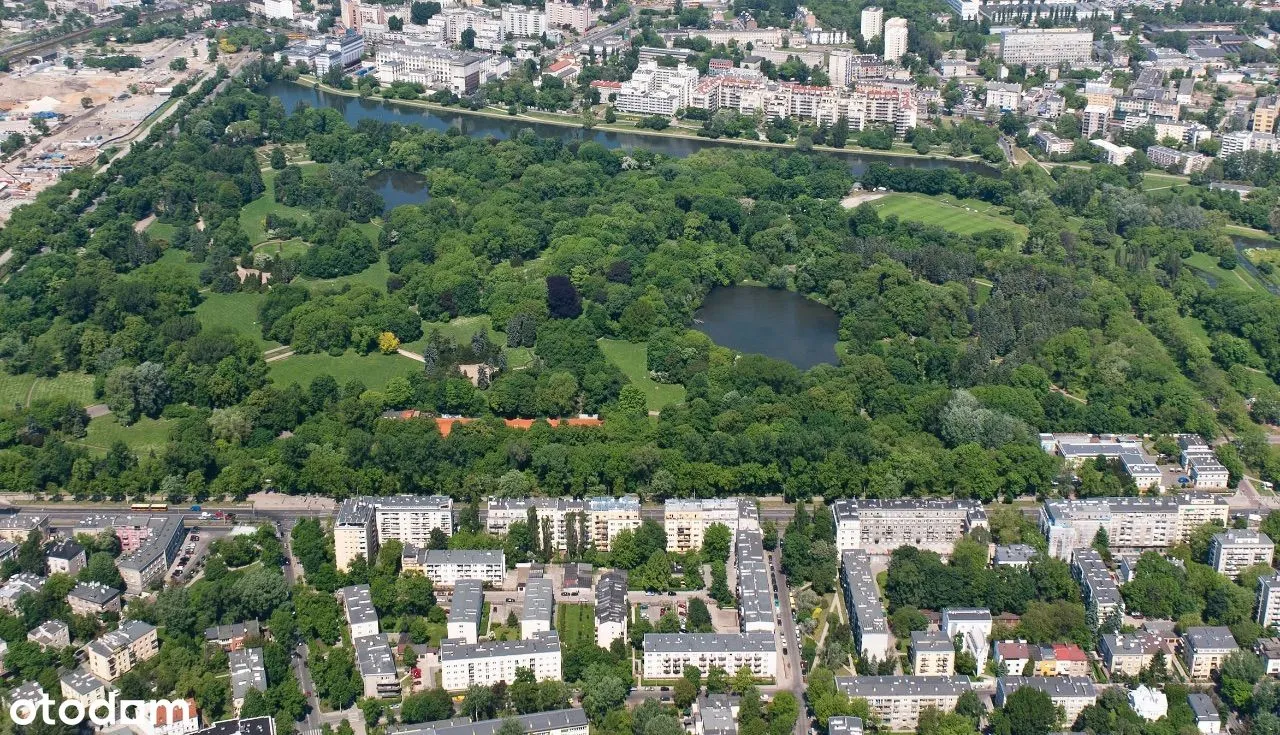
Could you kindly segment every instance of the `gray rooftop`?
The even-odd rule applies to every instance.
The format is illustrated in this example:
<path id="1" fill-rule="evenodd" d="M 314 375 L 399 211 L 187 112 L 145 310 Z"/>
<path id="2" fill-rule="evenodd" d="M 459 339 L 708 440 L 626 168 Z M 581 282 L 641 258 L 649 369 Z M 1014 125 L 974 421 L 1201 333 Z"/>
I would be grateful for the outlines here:
<path id="1" fill-rule="evenodd" d="M 625 571 L 610 570 L 601 575 L 596 587 L 596 605 L 595 612 L 597 624 L 605 622 L 624 622 L 628 619 L 629 609 L 627 598 L 627 579 Z"/>
<path id="2" fill-rule="evenodd" d="M 344 500 L 338 510 L 336 522 L 336 526 L 365 526 L 372 520 L 374 513 L 374 507 L 363 498 L 356 497 Z"/>
<path id="3" fill-rule="evenodd" d="M 53 543 L 47 550 L 46 555 L 51 558 L 66 560 L 71 560 L 85 553 L 84 548 L 75 542 L 69 539 L 62 539 Z"/>
<path id="4" fill-rule="evenodd" d="M 836 677 L 837 689 L 848 696 L 858 698 L 872 698 L 930 696 L 957 696 L 971 688 L 969 677 L 963 676 L 893 676 L 882 676 Z"/>
<path id="5" fill-rule="evenodd" d="M 696 705 L 699 717 L 702 723 L 702 732 L 706 735 L 734 735 L 737 731 L 737 723 L 733 711 L 737 698 L 722 694 L 713 694 L 698 697 Z"/>
<path id="6" fill-rule="evenodd" d="M 970 500 L 910 498 L 866 498 L 864 499 L 841 499 L 832 503 L 832 512 L 838 522 L 857 520 L 862 512 L 913 512 L 922 511 L 965 513 L 985 518 L 985 512 L 979 502 Z"/>
<path id="7" fill-rule="evenodd" d="M 1073 549 L 1072 564 L 1084 588 L 1088 600 L 1098 607 L 1119 606 L 1123 602 L 1119 588 L 1101 556 L 1095 549 L 1087 547 Z"/>
<path id="8" fill-rule="evenodd" d="M 749 633 L 649 633 L 644 635 L 643 648 L 645 652 L 674 653 L 701 652 L 721 652 L 726 651 L 772 653 L 776 651 L 775 636 L 765 632 L 751 632 Z"/>
<path id="9" fill-rule="evenodd" d="M 150 516 L 157 521 L 149 521 L 145 524 L 152 529 L 148 537 L 135 551 L 117 558 L 117 567 L 122 570 L 129 569 L 144 570 L 153 566 L 163 556 L 166 564 L 172 560 L 172 554 L 183 533 L 182 517 L 178 515 Z M 133 518 L 131 515 L 124 518 Z"/>
<path id="10" fill-rule="evenodd" d="M 564 571 L 562 589 L 567 590 L 573 589 L 586 590 L 591 588 L 594 574 L 594 567 L 590 564 L 574 562 L 564 564 Z"/>
<path id="11" fill-rule="evenodd" d="M 534 634 L 531 638 L 512 641 L 482 641 L 475 644 L 467 644 L 461 639 L 447 639 L 441 642 L 440 651 L 440 662 L 463 659 L 486 658 L 521 655 L 530 655 L 561 650 L 560 641 L 555 631 L 547 631 Z"/>
<path id="12" fill-rule="evenodd" d="M 454 589 L 448 619 L 448 623 L 463 623 L 479 625 L 483 614 L 484 598 L 483 583 L 478 580 L 470 579 L 458 580 Z"/>
<path id="13" fill-rule="evenodd" d="M 38 702 L 42 699 L 45 693 L 43 688 L 38 682 L 32 681 L 27 681 L 11 690 L 9 694 L 9 701 L 12 702 L 20 700 L 29 700 Z"/>
<path id="14" fill-rule="evenodd" d="M 233 698 L 242 700 L 250 689 L 255 689 L 261 692 L 265 692 L 267 688 L 266 675 L 263 659 L 263 650 L 259 648 L 244 648 L 229 652 L 229 665 Z"/>
<path id="15" fill-rule="evenodd" d="M 64 631 L 69 634 L 69 628 L 67 624 L 60 620 L 47 620 L 37 627 L 28 632 L 28 638 L 38 643 L 49 643 L 55 638 L 60 636 Z"/>
<path id="16" fill-rule="evenodd" d="M 994 564 L 999 565 L 1017 565 L 1028 564 L 1037 553 L 1036 549 L 1028 544 L 1018 544 L 997 546 L 994 555 Z"/>
<path id="17" fill-rule="evenodd" d="M 67 595 L 99 605 L 105 605 L 120 595 L 119 591 L 99 582 L 82 582 L 75 585 Z"/>
<path id="18" fill-rule="evenodd" d="M 254 620 L 244 622 L 214 626 L 208 628 L 204 631 L 205 639 L 209 642 L 230 641 L 238 638 L 253 637 L 261 635 L 260 621 Z"/>
<path id="19" fill-rule="evenodd" d="M 1237 649 L 1238 645 L 1229 628 L 1224 626 L 1202 626 L 1187 629 L 1184 636 L 1187 645 L 1194 651 L 1206 651 L 1233 650 Z"/>
<path id="20" fill-rule="evenodd" d="M 105 634 L 91 642 L 86 646 L 89 650 L 105 657 L 110 657 L 114 652 L 123 648 L 140 639 L 157 628 L 140 620 L 128 620 L 123 622 L 117 630 Z"/>
<path id="21" fill-rule="evenodd" d="M 368 584 L 347 586 L 339 590 L 348 623 L 352 625 L 364 623 L 378 622 L 378 615 L 371 601 L 371 592 Z"/>
<path id="22" fill-rule="evenodd" d="M 849 716 L 834 716 L 829 718 L 828 727 L 828 735 L 863 735 L 864 729 L 864 725 L 861 718 Z"/>
<path id="23" fill-rule="evenodd" d="M 552 620 L 555 605 L 553 584 L 551 580 L 547 578 L 528 579 L 526 584 L 523 610 L 521 621 L 548 621 Z"/>
<path id="24" fill-rule="evenodd" d="M 585 729 L 588 725 L 588 720 L 584 710 L 577 708 L 570 708 L 508 718 L 473 722 L 464 717 L 438 722 L 407 725 L 392 725 L 387 728 L 388 735 L 495 735 L 505 721 L 514 720 L 522 726 L 525 732 L 534 735 L 547 732 L 571 729 Z"/>
<path id="25" fill-rule="evenodd" d="M 888 633 L 888 624 L 879 595 L 879 589 L 871 569 L 869 556 L 862 550 L 852 550 L 842 553 L 842 578 L 847 598 L 852 606 L 856 630 L 863 635 L 870 633 Z"/>
<path id="26" fill-rule="evenodd" d="M 638 497 L 634 495 L 627 495 L 619 498 L 599 497 L 594 497 L 588 500 L 588 509 L 593 512 L 616 511 L 633 511 L 638 513 L 640 509 L 640 502 Z"/>
<path id="27" fill-rule="evenodd" d="M 429 566 L 436 565 L 483 565 L 487 564 L 492 565 L 505 566 L 505 559 L 503 550 L 426 550 L 424 557 L 424 564 Z"/>
<path id="28" fill-rule="evenodd" d="M 1188 704 L 1191 708 L 1197 722 L 1218 722 L 1220 719 L 1219 713 L 1212 700 L 1207 694 L 1196 692 L 1187 694 Z"/>
<path id="29" fill-rule="evenodd" d="M 401 494 L 389 496 L 365 497 L 360 499 L 371 505 L 377 510 L 407 510 L 411 511 L 416 510 L 424 511 L 431 510 L 451 510 L 453 506 L 452 498 L 444 495 L 422 495 Z"/>
<path id="30" fill-rule="evenodd" d="M 586 510 L 587 506 L 585 501 L 568 498 L 529 497 L 525 498 L 497 498 L 488 500 L 488 509 L 493 510 L 499 510 L 527 512 L 530 507 L 536 510 L 547 510 L 555 512 L 578 512 Z"/>
<path id="31" fill-rule="evenodd" d="M 30 531 L 48 523 L 49 514 L 41 513 L 18 513 L 9 515 L 0 515 L 0 530 L 7 531 Z"/>
<path id="32" fill-rule="evenodd" d="M 998 682 L 1006 697 L 1025 685 L 1046 693 L 1052 698 L 1096 698 L 1097 691 L 1093 681 L 1089 677 L 1067 676 L 1035 676 L 1027 677 L 1010 675 L 1003 677 Z"/>
<path id="33" fill-rule="evenodd" d="M 353 645 L 357 666 L 362 676 L 395 675 L 396 671 L 393 654 L 384 636 L 380 635 L 361 636 L 353 640 Z"/>
<path id="34" fill-rule="evenodd" d="M 753 623 L 770 623 L 774 618 L 774 611 L 769 570 L 764 560 L 763 537 L 761 532 L 753 530 L 745 530 L 738 533 L 735 543 L 737 557 L 738 577 L 738 597 L 741 622 L 744 626 Z"/>
<path id="35" fill-rule="evenodd" d="M 81 669 L 65 674 L 61 678 L 61 682 L 78 695 L 87 695 L 107 685 L 106 682 L 86 670 Z"/>
<path id="36" fill-rule="evenodd" d="M 954 643 L 948 637 L 944 631 L 911 631 L 911 649 L 918 653 L 945 653 L 954 652 Z"/>
<path id="37" fill-rule="evenodd" d="M 1232 529 L 1213 535 L 1212 540 L 1215 545 L 1242 546 L 1257 546 L 1269 548 L 1273 548 L 1273 542 L 1265 533 L 1244 529 Z"/>

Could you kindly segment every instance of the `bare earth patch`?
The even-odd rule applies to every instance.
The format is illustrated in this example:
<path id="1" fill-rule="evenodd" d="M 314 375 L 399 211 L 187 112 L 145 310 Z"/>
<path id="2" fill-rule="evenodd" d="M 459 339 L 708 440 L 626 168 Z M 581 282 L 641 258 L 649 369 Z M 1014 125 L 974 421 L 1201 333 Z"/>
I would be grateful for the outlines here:
<path id="1" fill-rule="evenodd" d="M 886 192 L 857 191 L 852 193 L 841 200 L 841 205 L 846 208 L 855 208 L 859 205 L 879 199 L 887 195 Z"/>

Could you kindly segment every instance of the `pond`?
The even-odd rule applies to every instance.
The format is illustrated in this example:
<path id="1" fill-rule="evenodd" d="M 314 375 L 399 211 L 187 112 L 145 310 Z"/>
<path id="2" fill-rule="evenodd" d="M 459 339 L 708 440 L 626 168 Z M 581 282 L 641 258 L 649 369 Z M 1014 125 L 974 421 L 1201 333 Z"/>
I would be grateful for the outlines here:
<path id="1" fill-rule="evenodd" d="M 384 169 L 374 174 L 367 179 L 368 186 L 380 194 L 384 201 L 384 213 L 388 213 L 398 206 L 424 203 L 430 198 L 427 179 L 423 174 L 388 169 Z"/>
<path id="2" fill-rule="evenodd" d="M 835 348 L 838 334 L 839 318 L 835 311 L 796 292 L 752 286 L 732 286 L 713 288 L 695 314 L 693 328 L 709 336 L 715 343 L 741 352 L 761 354 L 788 362 L 805 371 L 820 363 L 837 364 Z"/>

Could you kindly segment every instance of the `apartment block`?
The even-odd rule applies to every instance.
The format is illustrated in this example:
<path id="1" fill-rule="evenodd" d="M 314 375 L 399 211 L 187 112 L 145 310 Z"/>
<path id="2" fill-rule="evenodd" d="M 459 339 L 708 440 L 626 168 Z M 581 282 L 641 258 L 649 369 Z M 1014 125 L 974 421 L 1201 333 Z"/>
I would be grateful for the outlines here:
<path id="1" fill-rule="evenodd" d="M 708 527 L 717 523 L 724 525 L 735 534 L 740 530 L 760 530 L 759 516 L 754 500 L 747 498 L 723 498 L 719 499 L 668 499 L 664 506 L 664 523 L 667 539 L 667 551 L 678 553 L 700 550 L 703 542 L 703 534 Z"/>
<path id="2" fill-rule="evenodd" d="M 1006 64 L 1024 64 L 1035 67 L 1050 67 L 1062 64 L 1081 64 L 1091 60 L 1093 43 L 1092 30 L 1081 31 L 1067 28 L 1053 29 L 1013 29 L 1001 33 L 1000 54 Z"/>
<path id="3" fill-rule="evenodd" d="M 615 640 L 627 641 L 630 610 L 627 597 L 628 585 L 625 571 L 612 570 L 601 574 L 596 587 L 595 623 L 596 645 L 601 648 L 609 649 Z"/>
<path id="4" fill-rule="evenodd" d="M 754 530 L 743 530 L 738 533 L 735 542 L 735 566 L 737 570 L 737 591 L 740 625 L 743 632 L 762 632 L 773 633 L 775 629 L 775 612 L 770 581 L 770 570 L 765 560 L 762 532 Z"/>
<path id="5" fill-rule="evenodd" d="M 228 653 L 233 712 L 238 715 L 249 690 L 255 690 L 266 693 L 267 688 L 266 672 L 263 656 L 263 648 L 242 648 Z"/>
<path id="6" fill-rule="evenodd" d="M 545 33 L 549 25 L 546 12 L 520 5 L 508 5 L 503 5 L 500 12 L 504 33 L 517 37 L 536 38 L 540 37 Z"/>
<path id="7" fill-rule="evenodd" d="M 992 108 L 1005 112 L 1010 111 L 1017 112 L 1020 107 L 1022 96 L 1021 84 L 1011 83 L 988 82 L 986 86 L 985 107 Z"/>
<path id="8" fill-rule="evenodd" d="M 450 691 L 461 691 L 473 685 L 490 686 L 500 681 L 510 684 L 515 681 L 517 669 L 530 668 L 538 681 L 560 680 L 562 675 L 561 645 L 557 634 L 553 631 L 539 634 L 531 638 L 517 641 L 482 642 L 475 644 L 467 644 L 457 640 L 448 639 L 441 642 L 440 655 L 443 688 Z"/>
<path id="9" fill-rule="evenodd" d="M 588 517 L 591 533 L 591 542 L 596 550 L 610 550 L 614 538 L 623 530 L 635 531 L 641 524 L 641 505 L 638 497 L 634 495 L 628 495 L 617 498 L 603 497 L 594 497 L 588 500 Z"/>
<path id="10" fill-rule="evenodd" d="M 13 575 L 0 586 L 0 608 L 11 613 L 17 612 L 19 599 L 28 594 L 35 593 L 42 589 L 47 582 L 47 578 L 28 572 L 20 572 Z"/>
<path id="11" fill-rule="evenodd" d="M 1204 693 L 1197 692 L 1188 694 L 1187 701 L 1192 710 L 1198 732 L 1204 735 L 1217 735 L 1223 731 L 1220 715 L 1210 696 Z"/>
<path id="12" fill-rule="evenodd" d="M 589 723 L 585 711 L 580 708 L 565 709 L 476 722 L 467 717 L 460 717 L 449 720 L 421 724 L 391 725 L 387 727 L 387 735 L 496 735 L 505 723 L 514 722 L 521 727 L 526 735 L 588 735 Z"/>
<path id="13" fill-rule="evenodd" d="M 526 583 L 521 622 L 521 637 L 525 639 L 531 638 L 538 634 L 554 630 L 554 620 L 555 601 L 553 583 L 550 578 L 530 578 Z"/>
<path id="14" fill-rule="evenodd" d="M 876 660 L 885 660 L 894 654 L 890 641 L 890 631 L 869 557 L 866 552 L 859 550 L 849 550 L 842 554 L 841 578 L 846 608 L 849 612 L 854 636 L 861 656 Z"/>
<path id="15" fill-rule="evenodd" d="M 1280 114 L 1280 97 L 1273 95 L 1261 98 L 1256 101 L 1252 119 L 1251 130 L 1256 132 L 1275 133 L 1276 122 Z"/>
<path id="16" fill-rule="evenodd" d="M 506 572 L 505 553 L 501 550 L 434 550 L 406 547 L 402 560 L 402 570 L 420 572 L 429 578 L 437 588 L 452 588 L 461 579 L 474 579 L 493 586 L 502 586 Z"/>
<path id="17" fill-rule="evenodd" d="M 918 725 L 920 713 L 929 707 L 944 712 L 953 712 L 960 695 L 971 688 L 970 681 L 966 676 L 859 676 L 855 677 L 836 677 L 837 690 L 850 697 L 865 699 L 871 711 L 886 730 L 897 732 L 914 731 Z"/>
<path id="18" fill-rule="evenodd" d="M 119 591 L 98 582 L 81 583 L 76 584 L 68 594 L 66 600 L 73 614 L 81 615 L 100 616 L 108 612 L 121 612 L 121 595 Z"/>
<path id="19" fill-rule="evenodd" d="M 376 75 L 379 81 L 386 84 L 402 81 L 418 83 L 431 90 L 448 90 L 456 95 L 463 96 L 475 92 L 486 77 L 485 69 L 490 59 L 490 55 L 439 47 L 423 41 L 406 40 L 396 43 L 381 44 L 375 53 Z"/>
<path id="20" fill-rule="evenodd" d="M 1280 627 L 1280 573 L 1273 573 L 1259 577 L 1257 585 L 1257 596 L 1255 620 L 1263 627 Z"/>
<path id="21" fill-rule="evenodd" d="M 877 6 L 868 6 L 862 9 L 860 19 L 860 33 L 865 41 L 869 41 L 878 36 L 882 35 L 884 24 L 884 8 Z"/>
<path id="22" fill-rule="evenodd" d="M 379 545 L 394 539 L 405 545 L 428 546 L 431 540 L 431 532 L 438 529 L 447 535 L 453 534 L 453 502 L 450 497 L 441 495 L 426 496 L 402 494 L 402 495 L 368 498 L 375 511 L 375 522 Z"/>
<path id="23" fill-rule="evenodd" d="M 1117 633 L 1105 634 L 1100 637 L 1099 652 L 1102 662 L 1109 673 L 1136 676 L 1145 668 L 1149 667 L 1156 654 L 1166 649 L 1160 636 L 1144 631 L 1137 631 L 1132 633 Z"/>
<path id="24" fill-rule="evenodd" d="M 1099 620 L 1104 621 L 1117 610 L 1123 613 L 1124 607 L 1119 587 L 1098 551 L 1089 547 L 1083 547 L 1073 550 L 1071 571 L 1081 585 L 1086 605 L 1093 608 Z"/>
<path id="25" fill-rule="evenodd" d="M 488 502 L 486 525 L 489 534 L 505 535 L 513 522 L 527 523 L 532 508 L 537 527 L 529 529 L 541 539 L 543 535 L 543 525 L 549 521 L 553 548 L 557 552 L 565 552 L 569 529 L 583 544 L 590 535 L 590 525 L 587 515 L 587 502 L 562 498 L 524 498 L 520 499 L 495 499 Z"/>
<path id="26" fill-rule="evenodd" d="M 70 630 L 66 623 L 59 620 L 47 620 L 37 627 L 28 632 L 27 640 L 37 644 L 43 649 L 49 649 L 60 650 L 71 645 Z"/>
<path id="27" fill-rule="evenodd" d="M 478 642 L 480 624 L 483 617 L 485 603 L 482 581 L 464 579 L 457 582 L 454 588 L 447 620 L 447 638 L 461 640 L 468 644 L 474 644 Z"/>
<path id="28" fill-rule="evenodd" d="M 989 643 L 993 623 L 990 611 L 982 608 L 947 608 L 942 612 L 941 627 L 948 639 L 955 640 L 958 636 L 962 649 L 974 656 L 978 671 L 984 670 L 990 647 Z"/>
<path id="29" fill-rule="evenodd" d="M 0 540 L 19 544 L 26 540 L 31 531 L 38 531 L 42 537 L 49 534 L 49 515 L 42 513 L 19 513 L 10 515 L 0 516 Z"/>
<path id="30" fill-rule="evenodd" d="M 398 697 L 401 693 L 401 686 L 398 677 L 393 653 L 384 636 L 380 634 L 354 638 L 352 642 L 356 661 L 363 685 L 363 696 L 381 698 Z"/>
<path id="31" fill-rule="evenodd" d="M 1233 578 L 1246 568 L 1256 565 L 1271 565 L 1274 555 L 1274 543 L 1267 535 L 1259 532 L 1242 529 L 1232 529 L 1214 535 L 1211 541 L 1211 550 L 1212 566 L 1220 573 Z"/>
<path id="32" fill-rule="evenodd" d="M 741 668 L 748 668 L 756 678 L 775 679 L 777 669 L 777 643 L 774 634 L 757 633 L 652 633 L 644 635 L 643 648 L 643 676 L 647 679 L 672 679 L 681 676 L 686 666 L 695 666 L 704 671 L 716 665 L 732 675 Z"/>
<path id="33" fill-rule="evenodd" d="M 1175 168 L 1178 172 L 1185 175 L 1207 169 L 1213 159 L 1197 152 L 1184 152 L 1161 145 L 1148 146 L 1146 153 L 1152 164 L 1158 168 L 1165 169 Z"/>
<path id="34" fill-rule="evenodd" d="M 158 581 L 162 581 L 167 570 L 177 556 L 185 535 L 180 515 L 127 515 L 100 515 L 87 517 L 78 524 L 76 532 L 94 535 L 106 530 L 112 530 L 121 543 L 122 555 L 115 560 L 129 594 L 139 594 Z"/>
<path id="35" fill-rule="evenodd" d="M 1081 113 L 1082 129 L 1082 134 L 1086 139 L 1100 133 L 1105 135 L 1112 115 L 1113 108 L 1099 105 L 1087 105 Z"/>
<path id="36" fill-rule="evenodd" d="M 377 546 L 377 534 L 374 519 L 374 508 L 364 498 L 351 498 L 343 501 L 339 508 L 333 530 L 335 549 L 335 564 L 338 570 L 345 572 L 356 557 L 361 557 L 368 561 L 376 556 Z"/>
<path id="37" fill-rule="evenodd" d="M 887 20 L 884 25 L 884 52 L 883 57 L 886 62 L 896 63 L 900 61 L 908 49 L 908 37 L 909 33 L 908 22 L 905 18 L 895 17 Z"/>
<path id="38" fill-rule="evenodd" d="M 380 620 L 371 600 L 371 588 L 366 584 L 343 587 L 337 593 L 343 606 L 345 618 L 350 629 L 352 639 L 356 638 L 377 635 L 380 631 Z"/>
<path id="39" fill-rule="evenodd" d="M 46 560 L 50 574 L 61 573 L 74 576 L 86 565 L 86 554 L 84 548 L 70 539 L 60 539 L 52 544 L 46 551 Z"/>
<path id="40" fill-rule="evenodd" d="M 88 668 L 91 673 L 105 680 L 113 680 L 133 669 L 137 664 L 154 656 L 159 650 L 159 644 L 156 628 L 148 623 L 136 620 L 127 620 L 116 630 L 103 635 L 86 646 Z"/>
<path id="41" fill-rule="evenodd" d="M 1041 512 L 1040 525 L 1048 540 L 1048 552 L 1057 558 L 1070 559 L 1073 549 L 1090 546 L 1099 528 L 1105 529 L 1112 549 L 1157 549 L 1166 548 L 1186 540 L 1193 530 L 1207 523 L 1215 521 L 1226 527 L 1228 518 L 1228 506 L 1225 499 L 1204 493 L 1184 493 L 1177 495 L 1056 500 L 1046 501 Z"/>
<path id="42" fill-rule="evenodd" d="M 996 547 L 992 562 L 995 567 L 1005 566 L 1017 568 L 1028 568 L 1038 552 L 1035 548 L 1027 544 L 1010 544 Z"/>
<path id="43" fill-rule="evenodd" d="M 641 64 L 634 72 L 631 79 L 623 83 L 616 96 L 616 106 L 619 111 L 637 114 L 671 116 L 677 111 L 690 106 L 693 92 L 699 81 L 699 71 L 682 63 L 674 67 L 660 66 L 655 60 Z"/>
<path id="44" fill-rule="evenodd" d="M 111 688 L 109 684 L 86 670 L 81 669 L 60 676 L 60 689 L 64 700 L 78 701 L 81 705 L 88 707 L 96 700 L 106 699 L 108 690 Z"/>
<path id="45" fill-rule="evenodd" d="M 860 549 L 871 554 L 887 554 L 901 546 L 908 545 L 949 555 L 956 540 L 975 529 L 989 527 L 985 511 L 977 501 L 899 498 L 895 499 L 840 499 L 831 504 L 836 526 L 836 545 L 838 550 Z"/>
<path id="46" fill-rule="evenodd" d="M 584 33 L 594 24 L 596 17 L 589 3 L 585 2 L 578 4 L 560 0 L 548 0 L 545 5 L 546 15 L 546 23 L 548 28 L 570 28 L 579 33 Z"/>
<path id="47" fill-rule="evenodd" d="M 1228 655 L 1238 650 L 1238 646 L 1229 628 L 1222 626 L 1210 627 L 1191 627 L 1185 631 L 1182 641 L 1184 664 L 1192 680 L 1208 680 L 1213 671 L 1217 670 Z"/>
<path id="48" fill-rule="evenodd" d="M 939 631 L 912 631 L 911 636 L 911 652 L 912 672 L 919 676 L 951 676 L 955 674 L 955 653 L 953 641 L 946 636 L 945 632 Z"/>
<path id="49" fill-rule="evenodd" d="M 1022 687 L 1030 687 L 1046 693 L 1054 704 L 1063 708 L 1064 718 L 1060 724 L 1068 727 L 1078 718 L 1080 713 L 1085 707 L 1095 704 L 1097 699 L 1097 692 L 1092 679 L 1087 677 L 1067 676 L 1033 676 L 1029 677 L 1017 676 L 1004 676 L 997 681 L 997 689 L 994 701 L 997 707 L 1003 707 L 1009 696 Z"/>

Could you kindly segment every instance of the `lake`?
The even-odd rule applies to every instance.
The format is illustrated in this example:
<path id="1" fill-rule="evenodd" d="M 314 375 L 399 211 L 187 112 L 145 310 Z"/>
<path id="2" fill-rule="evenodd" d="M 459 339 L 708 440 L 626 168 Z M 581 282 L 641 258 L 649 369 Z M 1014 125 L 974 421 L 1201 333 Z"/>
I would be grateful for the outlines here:
<path id="1" fill-rule="evenodd" d="M 421 174 L 389 169 L 384 169 L 370 176 L 366 181 L 367 185 L 380 194 L 384 201 L 384 213 L 388 213 L 398 206 L 425 203 L 429 198 L 427 178 Z"/>
<path id="2" fill-rule="evenodd" d="M 795 292 L 754 286 L 715 287 L 707 296 L 694 316 L 693 328 L 709 336 L 715 343 L 741 352 L 761 354 L 788 362 L 804 371 L 820 363 L 837 364 L 835 346 L 838 335 L 839 318 L 836 312 L 824 305 Z"/>
<path id="3" fill-rule="evenodd" d="M 286 112 L 292 113 L 300 102 L 315 108 L 328 107 L 339 111 L 351 126 L 364 119 L 419 125 L 431 130 L 444 131 L 455 127 L 470 137 L 506 139 L 528 128 L 541 137 L 570 141 L 591 140 L 612 149 L 640 148 L 673 157 L 685 157 L 710 146 L 733 146 L 744 148 L 741 144 L 707 139 L 647 135 L 596 129 L 589 131 L 580 128 L 523 120 L 507 119 L 424 108 L 377 99 L 364 99 L 335 94 L 300 84 L 277 79 L 269 84 L 263 93 L 280 99 Z M 870 163 L 880 161 L 896 166 L 919 168 L 954 168 L 967 172 L 995 175 L 995 169 L 977 161 L 957 161 L 896 155 L 880 155 L 857 153 L 824 152 L 813 155 L 835 155 L 847 160 L 854 175 L 862 175 Z M 769 150 L 760 146 L 756 150 Z"/>

